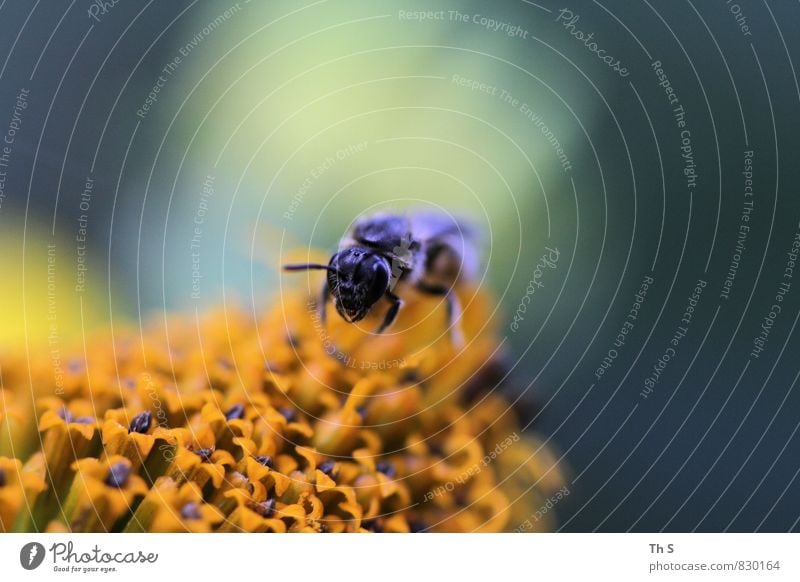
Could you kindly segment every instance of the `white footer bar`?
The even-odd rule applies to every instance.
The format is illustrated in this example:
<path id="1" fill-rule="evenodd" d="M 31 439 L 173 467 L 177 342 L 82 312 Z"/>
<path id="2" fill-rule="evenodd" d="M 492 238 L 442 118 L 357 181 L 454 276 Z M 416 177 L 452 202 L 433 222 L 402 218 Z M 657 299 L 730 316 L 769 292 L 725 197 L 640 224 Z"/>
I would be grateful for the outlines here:
<path id="1" fill-rule="evenodd" d="M 91 534 L 69 535 L 0 534 L 1 580 L 52 580 L 56 579 L 130 581 L 199 579 L 226 582 L 250 579 L 267 580 L 317 580 L 324 582 L 371 580 L 378 582 L 415 579 L 478 580 L 612 580 L 616 581 L 723 580 L 761 581 L 800 580 L 800 536 L 794 534 L 371 534 L 358 535 L 248 534 Z"/>

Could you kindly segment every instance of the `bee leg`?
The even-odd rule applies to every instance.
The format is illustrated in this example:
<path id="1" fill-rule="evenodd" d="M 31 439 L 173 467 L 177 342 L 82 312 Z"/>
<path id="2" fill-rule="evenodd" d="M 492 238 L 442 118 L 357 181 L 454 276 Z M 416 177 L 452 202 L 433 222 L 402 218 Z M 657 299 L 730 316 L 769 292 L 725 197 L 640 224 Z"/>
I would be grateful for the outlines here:
<path id="1" fill-rule="evenodd" d="M 379 334 L 393 324 L 403 303 L 401 299 L 390 291 L 387 291 L 385 295 L 389 299 L 394 303 L 392 305 L 387 312 L 382 323 L 376 331 Z"/>
<path id="2" fill-rule="evenodd" d="M 457 296 L 450 288 L 440 285 L 433 285 L 422 282 L 417 282 L 417 289 L 425 293 L 444 297 L 447 305 L 447 318 L 448 328 L 453 345 L 457 348 L 463 347 L 465 343 L 464 337 L 461 329 L 459 323 L 462 313 L 461 305 Z"/>
<path id="3" fill-rule="evenodd" d="M 330 292 L 328 283 L 326 280 L 323 285 L 319 301 L 318 308 L 317 306 L 320 322 L 324 325 L 326 321 L 327 303 L 329 296 Z"/>

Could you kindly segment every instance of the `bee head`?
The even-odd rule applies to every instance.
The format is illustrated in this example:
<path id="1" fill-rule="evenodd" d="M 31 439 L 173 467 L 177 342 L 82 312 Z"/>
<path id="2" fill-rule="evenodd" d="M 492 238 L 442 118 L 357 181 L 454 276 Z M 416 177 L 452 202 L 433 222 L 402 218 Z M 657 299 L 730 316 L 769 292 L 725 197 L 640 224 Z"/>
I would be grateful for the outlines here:
<path id="1" fill-rule="evenodd" d="M 335 301 L 335 306 L 340 316 L 349 323 L 357 322 L 365 317 L 371 307 L 387 292 L 391 275 L 391 268 L 387 259 L 371 250 L 363 247 L 350 247 L 334 254 L 330 262 L 328 274 L 328 284 Z"/>

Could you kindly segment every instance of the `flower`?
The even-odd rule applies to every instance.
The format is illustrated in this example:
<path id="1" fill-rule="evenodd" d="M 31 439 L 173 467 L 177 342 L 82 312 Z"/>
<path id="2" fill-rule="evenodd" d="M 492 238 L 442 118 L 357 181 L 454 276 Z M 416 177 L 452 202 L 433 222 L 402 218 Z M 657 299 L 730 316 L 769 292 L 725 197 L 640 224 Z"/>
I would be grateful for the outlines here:
<path id="1" fill-rule="evenodd" d="M 78 460 L 72 466 L 75 474 L 71 487 L 63 506 L 63 521 L 71 531 L 112 531 L 117 521 L 123 517 L 127 519 L 135 503 L 148 492 L 149 488 L 143 479 L 134 473 L 131 461 L 119 455 L 111 455 L 102 460 L 89 457 Z"/>
<path id="2" fill-rule="evenodd" d="M 153 414 L 149 411 L 142 411 L 132 415 L 130 411 L 124 408 L 107 410 L 102 426 L 102 438 L 104 449 L 108 455 L 122 455 L 130 461 L 135 469 L 147 464 L 148 459 L 152 459 L 151 452 L 160 445 L 164 446 L 176 443 L 177 439 L 170 430 L 155 425 Z"/>
<path id="3" fill-rule="evenodd" d="M 211 531 L 224 519 L 220 509 L 204 502 L 201 490 L 197 484 L 189 482 L 179 486 L 175 481 L 166 476 L 158 479 L 127 524 L 126 531 L 181 532 L 191 532 L 206 533 Z"/>
<path id="4" fill-rule="evenodd" d="M 209 481 L 215 489 L 221 487 L 227 468 L 235 464 L 234 458 L 230 452 L 216 447 L 215 440 L 211 427 L 203 426 L 194 437 L 189 431 L 182 431 L 178 445 L 172 465 L 167 469 L 167 473 L 177 482 L 192 481 L 202 487 Z"/>
<path id="5" fill-rule="evenodd" d="M 196 317 L 171 316 L 160 330 L 155 323 L 142 337 L 116 330 L 112 345 L 104 334 L 87 341 L 86 356 L 71 358 L 60 387 L 54 386 L 47 359 L 33 360 L 30 376 L 12 359 L 4 367 L 4 376 L 15 380 L 0 393 L 0 426 L 11 437 L 0 444 L 0 455 L 0 526 L 5 531 L 315 532 L 505 531 L 515 529 L 563 484 L 563 472 L 551 448 L 522 430 L 510 405 L 495 391 L 499 341 L 491 319 L 492 299 L 482 291 L 464 287 L 458 290 L 464 307 L 461 325 L 466 344 L 457 350 L 445 330 L 441 299 L 410 294 L 390 334 L 373 335 L 380 313 L 352 325 L 333 315 L 322 326 L 313 299 L 299 292 L 285 297 L 256 321 L 237 311 L 211 311 Z M 552 528 L 552 511 L 536 527 Z M 25 378 L 36 378 L 35 391 L 25 384 Z M 38 423 L 25 422 L 36 411 Z M 42 434 L 39 448 L 33 426 Z"/>
<path id="6" fill-rule="evenodd" d="M 41 474 L 28 470 L 24 470 L 22 462 L 18 459 L 12 459 L 0 456 L 0 532 L 6 532 L 13 531 L 15 522 L 24 510 L 25 506 L 29 506 L 32 498 L 45 488 L 44 480 Z"/>

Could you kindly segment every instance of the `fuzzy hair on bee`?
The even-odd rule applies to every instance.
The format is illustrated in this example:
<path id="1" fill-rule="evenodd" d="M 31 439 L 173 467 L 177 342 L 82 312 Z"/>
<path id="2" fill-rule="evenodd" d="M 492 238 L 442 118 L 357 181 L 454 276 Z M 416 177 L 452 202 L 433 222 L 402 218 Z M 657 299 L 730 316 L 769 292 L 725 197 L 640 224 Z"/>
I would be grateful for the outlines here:
<path id="1" fill-rule="evenodd" d="M 457 324 L 461 314 L 461 308 L 453 287 L 461 280 L 473 280 L 478 274 L 477 230 L 471 225 L 446 215 L 430 212 L 414 212 L 407 214 L 381 212 L 358 219 L 348 233 L 341 239 L 337 252 L 333 254 L 328 264 L 308 263 L 283 265 L 285 271 L 326 270 L 327 274 L 319 302 L 321 321 L 325 321 L 327 300 L 332 296 L 335 310 L 346 322 L 353 323 L 363 320 L 383 297 L 389 301 L 389 307 L 376 333 L 381 333 L 391 326 L 403 304 L 401 296 L 403 287 L 412 287 L 423 293 L 444 297 L 447 307 L 447 325 L 454 345 L 463 345 L 463 338 Z"/>

